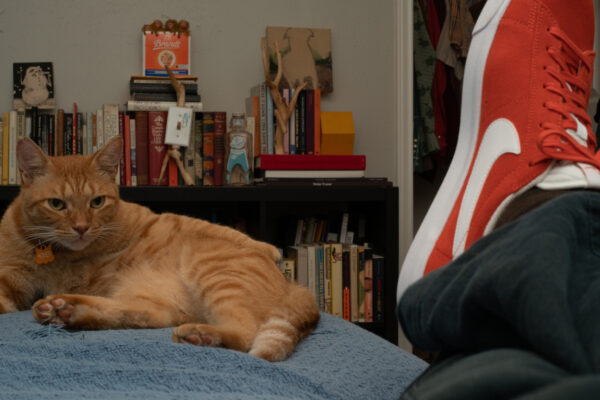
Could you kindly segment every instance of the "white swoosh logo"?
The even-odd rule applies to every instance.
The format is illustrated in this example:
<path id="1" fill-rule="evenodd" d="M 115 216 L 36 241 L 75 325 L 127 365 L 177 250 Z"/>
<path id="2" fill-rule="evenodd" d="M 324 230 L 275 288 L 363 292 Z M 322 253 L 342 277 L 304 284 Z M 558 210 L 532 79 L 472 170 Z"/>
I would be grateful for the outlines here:
<path id="1" fill-rule="evenodd" d="M 464 251 L 467 236 L 475 208 L 490 171 L 498 159 L 503 155 L 508 153 L 519 154 L 521 150 L 518 132 L 512 122 L 506 119 L 502 118 L 496 120 L 489 125 L 485 133 L 479 148 L 465 191 L 460 208 L 454 237 L 453 248 L 453 256 L 456 257 Z"/>

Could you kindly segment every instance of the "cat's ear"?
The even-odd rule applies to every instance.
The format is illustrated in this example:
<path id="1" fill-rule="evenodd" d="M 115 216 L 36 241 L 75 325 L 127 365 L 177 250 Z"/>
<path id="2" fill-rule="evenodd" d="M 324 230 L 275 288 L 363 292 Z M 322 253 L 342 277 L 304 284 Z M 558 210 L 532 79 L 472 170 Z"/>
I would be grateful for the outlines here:
<path id="1" fill-rule="evenodd" d="M 33 180 L 36 176 L 41 176 L 46 173 L 49 160 L 42 150 L 29 138 L 26 137 L 19 140 L 17 144 L 17 148 L 16 152 L 18 165 L 22 180 L 24 186 L 31 184 Z"/>
<path id="2" fill-rule="evenodd" d="M 113 138 L 94 154 L 93 161 L 101 171 L 107 173 L 113 180 L 116 176 L 122 155 L 123 139 L 119 136 Z"/>

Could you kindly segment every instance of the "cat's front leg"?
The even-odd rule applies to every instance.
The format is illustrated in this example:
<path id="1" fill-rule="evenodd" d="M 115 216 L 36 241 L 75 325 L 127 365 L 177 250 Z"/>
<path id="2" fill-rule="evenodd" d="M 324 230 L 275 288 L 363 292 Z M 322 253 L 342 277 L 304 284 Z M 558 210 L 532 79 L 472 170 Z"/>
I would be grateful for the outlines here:
<path id="1" fill-rule="evenodd" d="M 137 328 L 157 328 L 177 325 L 181 320 L 176 312 L 167 308 L 162 308 L 155 302 L 139 299 L 121 300 L 96 296 L 61 294 L 48 296 L 37 301 L 32 308 L 33 315 L 36 321 L 43 324 L 52 324 L 61 325 L 69 329 L 86 330 L 120 329 Z"/>

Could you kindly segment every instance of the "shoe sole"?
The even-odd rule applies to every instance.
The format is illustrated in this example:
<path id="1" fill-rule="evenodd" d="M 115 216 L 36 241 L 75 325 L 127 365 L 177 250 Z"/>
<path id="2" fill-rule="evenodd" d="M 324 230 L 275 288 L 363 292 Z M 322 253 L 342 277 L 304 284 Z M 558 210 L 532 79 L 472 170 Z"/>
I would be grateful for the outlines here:
<path id="1" fill-rule="evenodd" d="M 427 262 L 442 231 L 460 193 L 467 176 L 470 166 L 473 161 L 476 145 L 478 140 L 483 78 L 488 54 L 494 40 L 498 25 L 511 0 L 488 0 L 477 20 L 473 30 L 472 39 L 465 66 L 461 110 L 473 110 L 469 115 L 461 112 L 460 125 L 455 154 L 441 185 L 430 207 L 415 236 L 403 263 L 400 273 L 397 290 L 397 297 L 398 301 L 408 286 L 423 276 Z"/>

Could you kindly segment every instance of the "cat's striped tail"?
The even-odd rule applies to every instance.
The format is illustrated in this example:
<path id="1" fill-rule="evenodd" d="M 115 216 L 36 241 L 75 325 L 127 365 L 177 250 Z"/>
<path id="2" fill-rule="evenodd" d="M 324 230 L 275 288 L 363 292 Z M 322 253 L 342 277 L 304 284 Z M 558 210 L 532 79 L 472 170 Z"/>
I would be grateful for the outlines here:
<path id="1" fill-rule="evenodd" d="M 319 320 L 319 312 L 313 295 L 307 288 L 297 285 L 290 285 L 290 292 L 280 308 L 275 309 L 266 321 L 260 326 L 248 354 L 271 361 L 281 361 L 288 357 L 294 350 L 299 341 L 306 337 L 316 326 Z"/>

